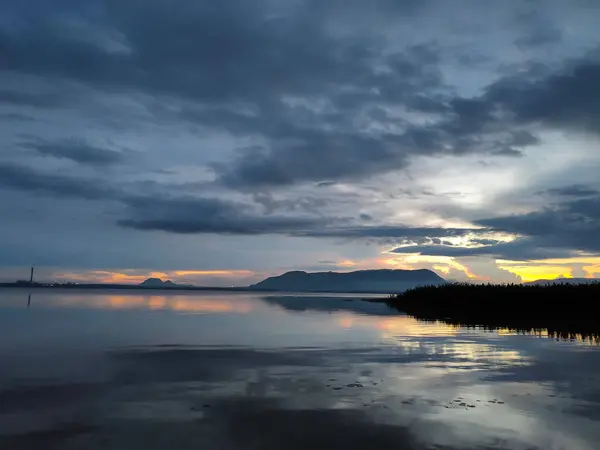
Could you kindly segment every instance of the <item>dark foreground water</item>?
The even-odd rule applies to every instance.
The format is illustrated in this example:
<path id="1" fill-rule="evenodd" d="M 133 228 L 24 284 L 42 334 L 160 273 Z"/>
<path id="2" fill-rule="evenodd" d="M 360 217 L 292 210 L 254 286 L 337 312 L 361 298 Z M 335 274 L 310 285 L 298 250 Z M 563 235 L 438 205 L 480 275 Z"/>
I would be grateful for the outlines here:
<path id="1" fill-rule="evenodd" d="M 600 448 L 600 348 L 588 342 L 566 342 L 535 336 L 457 328 L 440 324 L 422 323 L 389 310 L 385 305 L 346 296 L 308 297 L 253 294 L 33 290 L 30 300 L 28 290 L 0 290 L 0 449 L 145 449 L 478 449 L 557 449 L 580 450 Z"/>

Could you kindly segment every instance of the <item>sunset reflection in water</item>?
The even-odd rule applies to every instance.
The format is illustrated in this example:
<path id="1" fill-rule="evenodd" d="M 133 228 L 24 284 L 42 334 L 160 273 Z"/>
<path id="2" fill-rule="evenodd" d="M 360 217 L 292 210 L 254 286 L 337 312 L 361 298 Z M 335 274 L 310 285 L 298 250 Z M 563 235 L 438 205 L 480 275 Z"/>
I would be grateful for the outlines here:
<path id="1" fill-rule="evenodd" d="M 303 430 L 307 414 L 326 414 L 318 423 L 326 423 L 339 414 L 358 414 L 363 424 L 405 427 L 430 448 L 496 448 L 497 442 L 509 442 L 501 448 L 524 449 L 574 448 L 592 450 L 599 434 L 594 418 L 600 416 L 599 392 L 600 348 L 587 342 L 554 341 L 544 329 L 527 336 L 507 329 L 491 330 L 441 322 L 420 321 L 389 308 L 385 303 L 362 300 L 363 296 L 224 292 L 140 291 L 15 289 L 0 292 L 0 359 L 6 369 L 0 372 L 1 405 L 20 411 L 24 391 L 14 381 L 34 386 L 29 402 L 40 401 L 37 409 L 17 424 L 24 430 L 36 428 L 36 417 L 48 420 L 46 397 L 57 391 L 53 407 L 66 417 L 85 418 L 90 407 L 99 406 L 93 422 L 112 425 L 117 422 L 125 428 L 145 423 L 152 430 L 162 423 L 171 430 L 174 424 L 190 423 L 195 431 L 204 417 L 206 426 L 214 423 L 215 415 L 245 410 L 253 405 L 278 417 L 293 411 L 299 414 L 297 422 Z M 13 433 L 16 416 L 0 415 L 0 432 Z"/>
<path id="2" fill-rule="evenodd" d="M 125 309 L 168 310 L 185 313 L 233 313 L 244 314 L 250 312 L 254 307 L 253 303 L 242 298 L 218 297 L 205 297 L 182 295 L 87 295 L 83 296 L 66 296 L 59 299 L 55 306 L 107 309 Z"/>

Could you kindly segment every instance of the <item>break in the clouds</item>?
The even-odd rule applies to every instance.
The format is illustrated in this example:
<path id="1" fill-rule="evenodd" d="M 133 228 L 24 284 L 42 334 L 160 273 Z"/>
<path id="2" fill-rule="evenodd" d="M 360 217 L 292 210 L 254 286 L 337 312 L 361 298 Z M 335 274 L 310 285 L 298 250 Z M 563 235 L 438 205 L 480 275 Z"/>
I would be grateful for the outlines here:
<path id="1" fill-rule="evenodd" d="M 0 225 L 1 264 L 6 268 L 36 263 L 76 270 L 231 270 L 274 272 L 287 268 L 316 267 L 318 261 L 339 261 L 341 267 L 393 266 L 433 268 L 446 274 L 458 271 L 469 277 L 503 279 L 505 268 L 548 264 L 570 273 L 572 261 L 591 258 L 584 273 L 597 274 L 595 259 L 600 252 L 600 40 L 596 32 L 600 6 L 592 1 L 533 0 L 487 3 L 476 1 L 348 1 L 326 0 L 190 1 L 37 0 L 26 4 L 9 0 L 0 5 L 0 199 L 4 218 Z"/>

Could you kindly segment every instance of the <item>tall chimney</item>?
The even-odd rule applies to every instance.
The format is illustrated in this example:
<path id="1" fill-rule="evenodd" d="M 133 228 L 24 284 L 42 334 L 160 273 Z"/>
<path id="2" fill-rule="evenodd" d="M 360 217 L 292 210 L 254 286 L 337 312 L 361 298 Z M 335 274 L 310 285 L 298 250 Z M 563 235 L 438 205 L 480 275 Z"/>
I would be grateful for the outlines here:
<path id="1" fill-rule="evenodd" d="M 29 283 L 32 284 L 33 282 L 34 270 L 34 266 L 31 267 L 30 279 Z"/>

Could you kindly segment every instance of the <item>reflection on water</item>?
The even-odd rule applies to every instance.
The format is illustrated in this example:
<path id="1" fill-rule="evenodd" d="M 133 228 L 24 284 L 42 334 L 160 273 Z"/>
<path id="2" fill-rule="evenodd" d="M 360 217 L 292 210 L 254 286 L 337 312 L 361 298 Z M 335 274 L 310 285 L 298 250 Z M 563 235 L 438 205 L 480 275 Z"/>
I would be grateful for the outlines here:
<path id="1" fill-rule="evenodd" d="M 595 449 L 600 435 L 600 348 L 588 341 L 566 342 L 538 337 L 553 337 L 547 332 L 524 334 L 507 329 L 489 330 L 440 322 L 422 322 L 392 310 L 384 304 L 341 295 L 276 296 L 247 293 L 148 292 L 36 290 L 32 292 L 0 289 L 0 361 L 0 449 L 50 448 L 71 449 L 248 448 L 281 449 L 319 448 L 470 449 Z"/>
<path id="2" fill-rule="evenodd" d="M 528 326 L 527 320 L 522 320 L 519 325 L 512 327 L 504 327 L 485 324 L 462 323 L 462 322 L 446 320 L 424 320 L 415 317 L 415 319 L 425 323 L 431 323 L 449 326 L 456 328 L 479 330 L 485 332 L 496 333 L 501 336 L 514 336 L 518 335 L 529 336 L 540 338 L 569 341 L 575 341 L 591 345 L 600 345 L 600 329 L 600 325 L 594 325 L 599 331 L 589 331 L 585 332 L 577 331 L 570 331 L 571 327 L 576 330 L 580 327 L 567 322 L 563 323 L 554 323 L 552 328 L 540 328 L 533 326 Z"/>
<path id="3" fill-rule="evenodd" d="M 119 294 L 90 292 L 62 292 L 60 296 L 56 294 L 49 305 L 54 308 L 60 307 L 75 308 L 165 310 L 186 313 L 231 313 L 246 314 L 255 309 L 265 309 L 264 303 L 290 311 L 303 312 L 322 312 L 335 313 L 336 324 L 342 328 L 370 327 L 381 330 L 384 335 L 386 330 L 392 335 L 455 335 L 463 328 L 485 332 L 494 332 L 501 336 L 526 335 L 535 337 L 584 342 L 590 344 L 600 345 L 600 333 L 590 333 L 573 332 L 566 329 L 552 330 L 522 326 L 515 328 L 497 327 L 484 324 L 477 325 L 448 320 L 424 320 L 407 316 L 382 302 L 376 301 L 363 301 L 370 299 L 363 294 L 360 299 L 341 295 L 324 297 L 317 294 L 309 295 L 263 295 L 259 296 L 239 294 L 203 294 L 175 293 L 166 295 L 155 291 L 149 296 L 129 291 Z M 31 292 L 27 299 L 27 307 L 31 305 Z M 11 304 L 16 305 L 20 303 L 13 298 Z M 379 299 L 378 295 L 372 295 L 372 299 Z M 262 302 L 257 305 L 256 298 Z"/>
<path id="4" fill-rule="evenodd" d="M 99 296 L 89 296 L 92 298 L 78 297 L 67 297 L 58 302 L 56 306 L 67 307 L 83 307 L 107 309 L 136 309 L 159 310 L 168 310 L 191 313 L 227 313 L 231 312 L 240 313 L 246 313 L 250 311 L 252 307 L 252 303 L 241 301 L 235 301 L 225 298 L 192 298 L 185 296 L 145 295 L 141 296 L 121 295 L 101 295 Z"/>

